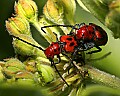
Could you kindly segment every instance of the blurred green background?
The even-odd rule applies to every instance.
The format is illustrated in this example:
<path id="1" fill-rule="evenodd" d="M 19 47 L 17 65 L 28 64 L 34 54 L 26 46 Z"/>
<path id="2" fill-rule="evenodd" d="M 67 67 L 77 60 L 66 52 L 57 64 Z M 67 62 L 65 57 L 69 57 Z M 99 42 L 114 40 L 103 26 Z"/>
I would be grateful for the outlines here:
<path id="1" fill-rule="evenodd" d="M 90 13 L 85 11 L 78 5 L 77 6 L 77 11 L 76 9 L 75 19 L 76 23 L 79 23 L 84 22 L 88 24 L 89 22 L 94 23 L 98 25 L 99 25 L 105 29 L 108 35 L 109 39 L 109 40 L 106 46 L 102 46 L 101 48 L 103 49 L 102 52 L 96 54 L 92 54 L 92 57 L 90 58 L 98 58 L 104 55 L 109 52 L 112 52 L 111 55 L 110 55 L 104 59 L 93 62 L 92 61 L 89 63 L 101 70 L 105 70 L 104 71 L 112 74 L 116 76 L 120 77 L 120 39 L 115 39 L 113 38 L 110 30 L 108 29 L 99 21 L 91 14 Z M 12 39 L 9 35 L 5 27 L 5 20 L 6 20 L 11 17 L 14 12 L 14 2 L 18 0 L 0 0 L 0 60 L 2 60 L 6 58 L 13 57 L 15 56 L 14 51 L 12 45 Z M 34 0 L 38 6 L 39 11 L 39 15 L 42 14 L 42 9 L 46 1 L 47 0 Z"/>
<path id="2" fill-rule="evenodd" d="M 15 0 L 1 0 L 0 3 L 0 60 L 2 60 L 4 58 L 10 57 L 14 56 L 14 54 L 11 42 L 12 42 L 10 37 L 9 36 L 7 30 L 6 32 L 5 23 L 5 19 L 6 21 L 8 17 L 10 17 L 13 11 L 13 5 Z"/>

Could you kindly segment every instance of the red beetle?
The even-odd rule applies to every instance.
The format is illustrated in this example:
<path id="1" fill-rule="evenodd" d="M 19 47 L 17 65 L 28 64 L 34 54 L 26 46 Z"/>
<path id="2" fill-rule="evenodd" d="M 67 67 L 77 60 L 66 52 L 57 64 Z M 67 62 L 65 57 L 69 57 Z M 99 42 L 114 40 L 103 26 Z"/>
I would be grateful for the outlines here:
<path id="1" fill-rule="evenodd" d="M 99 26 L 92 23 L 89 23 L 89 25 L 87 25 L 83 23 L 84 24 L 80 25 L 80 28 L 76 30 L 75 35 L 78 40 L 81 40 L 85 42 L 93 42 L 98 46 L 105 45 L 106 44 L 108 40 L 107 33 Z"/>
<path id="2" fill-rule="evenodd" d="M 85 51 L 90 49 L 94 47 L 95 47 L 99 50 L 93 50 L 95 51 L 88 52 L 88 54 L 97 53 L 95 52 L 100 52 L 102 49 L 98 46 L 106 45 L 107 41 L 108 41 L 108 37 L 106 32 L 99 26 L 92 23 L 89 23 L 89 25 L 84 24 L 86 23 L 80 23 L 82 24 L 77 24 L 73 26 L 71 32 L 67 35 L 74 35 L 77 41 L 79 46 L 77 50 L 79 51 L 83 51 L 81 50 Z M 74 29 L 75 31 L 75 32 L 73 31 Z"/>
<path id="3" fill-rule="evenodd" d="M 58 42 L 52 42 L 52 44 L 50 44 L 50 46 L 45 49 L 44 52 L 47 58 L 51 60 L 50 61 L 54 58 L 55 55 L 59 55 L 60 53 L 60 44 L 59 46 Z"/>

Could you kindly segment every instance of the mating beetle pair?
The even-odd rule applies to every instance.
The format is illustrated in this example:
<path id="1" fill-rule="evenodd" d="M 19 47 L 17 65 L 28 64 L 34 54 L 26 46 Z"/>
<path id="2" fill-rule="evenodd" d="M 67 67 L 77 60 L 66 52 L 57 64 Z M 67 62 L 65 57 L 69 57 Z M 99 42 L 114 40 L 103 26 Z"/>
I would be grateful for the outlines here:
<path id="1" fill-rule="evenodd" d="M 95 47 L 99 50 L 93 50 L 95 51 L 88 52 L 88 54 L 97 53 L 95 52 L 100 52 L 102 50 L 99 46 L 105 45 L 107 43 L 108 39 L 107 34 L 101 27 L 96 25 L 92 23 L 89 23 L 89 25 L 84 24 L 86 23 L 80 23 L 82 24 L 77 24 L 73 26 L 71 25 L 53 25 L 41 27 L 41 29 L 44 33 L 45 31 L 43 29 L 43 28 L 52 27 L 60 27 L 58 26 L 67 27 L 72 27 L 72 29 L 69 34 L 61 36 L 59 41 L 58 42 L 58 38 L 56 42 L 52 42 L 49 47 L 47 47 L 44 51 L 45 54 L 48 59 L 53 62 L 52 60 L 56 54 L 60 62 L 60 58 L 59 54 L 61 53 L 64 55 L 67 55 L 62 53 L 65 52 L 67 53 L 70 52 L 74 54 L 72 55 L 76 55 L 77 52 L 82 51 L 86 51 L 94 47 Z M 76 30 L 75 31 L 75 32 L 72 31 Z"/>
<path id="2" fill-rule="evenodd" d="M 56 34 L 54 33 L 56 36 L 57 41 L 56 42 L 52 42 L 45 50 L 40 47 L 37 46 L 23 40 L 18 37 L 14 36 L 12 36 L 20 40 L 33 46 L 38 48 L 43 51 L 48 59 L 50 60 L 51 64 L 52 65 L 54 66 L 59 75 L 65 83 L 69 86 L 67 83 L 60 74 L 58 70 L 57 69 L 55 64 L 61 63 L 60 62 L 61 61 L 60 54 L 61 54 L 70 59 L 70 63 L 73 63 L 74 57 L 75 59 L 76 55 L 78 55 L 77 53 L 82 51 L 86 51 L 94 47 L 95 47 L 99 50 L 93 50 L 95 51 L 88 52 L 88 54 L 97 53 L 95 52 L 100 52 L 102 50 L 99 46 L 105 45 L 107 43 L 108 39 L 107 33 L 99 26 L 92 23 L 89 23 L 89 25 L 84 24 L 86 23 L 80 23 L 82 24 L 77 24 L 73 26 L 74 25 L 53 25 L 41 27 L 41 30 L 46 33 L 44 30 L 44 28 L 51 27 L 61 27 L 59 26 L 66 27 L 71 27 L 72 29 L 69 34 L 61 36 L 59 40 L 58 39 Z M 55 55 L 57 55 L 58 61 L 58 62 L 54 62 L 54 60 L 53 60 Z M 72 58 L 67 55 L 67 53 L 71 53 L 72 54 Z"/>

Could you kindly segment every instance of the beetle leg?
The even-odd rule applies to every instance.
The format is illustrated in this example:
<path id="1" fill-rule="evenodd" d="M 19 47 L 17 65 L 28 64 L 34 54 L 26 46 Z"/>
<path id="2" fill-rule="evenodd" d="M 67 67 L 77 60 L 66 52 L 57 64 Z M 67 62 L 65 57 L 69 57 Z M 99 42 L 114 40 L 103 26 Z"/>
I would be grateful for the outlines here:
<path id="1" fill-rule="evenodd" d="M 73 26 L 72 27 L 72 28 L 69 34 L 66 35 L 73 35 L 74 34 L 73 30 L 76 29 L 74 30 L 79 29 L 81 28 L 79 27 L 83 27 L 81 26 L 85 25 L 85 23 L 79 23 L 81 24 L 76 24 Z"/>
<path id="2" fill-rule="evenodd" d="M 79 29 L 83 26 L 85 25 L 84 21 L 83 23 L 77 24 L 74 25 L 74 29 Z"/>
<path id="3" fill-rule="evenodd" d="M 88 54 L 96 53 L 101 51 L 102 49 L 98 46 L 95 47 L 99 50 L 95 50 L 87 53 Z"/>
<path id="4" fill-rule="evenodd" d="M 57 55 L 57 57 L 58 61 L 53 64 L 59 64 L 61 61 L 60 55 Z"/>
<path id="5" fill-rule="evenodd" d="M 79 24 L 79 28 L 85 25 L 84 21 L 83 23 L 81 23 Z"/>
<path id="6" fill-rule="evenodd" d="M 98 58 L 92 59 L 87 59 L 87 61 L 96 61 L 104 59 L 110 55 L 111 55 L 112 52 L 109 52 L 107 53 L 102 56 Z"/>
<path id="7" fill-rule="evenodd" d="M 70 66 L 68 68 L 68 73 L 69 75 L 69 70 L 73 67 L 71 65 L 75 66 L 73 62 L 72 58 L 70 58 L 66 53 L 65 55 L 62 51 L 62 55 L 69 59 L 70 61 Z"/>
<path id="8" fill-rule="evenodd" d="M 67 83 L 60 73 L 55 64 L 53 60 L 51 61 L 51 65 L 53 65 L 56 71 L 65 84 L 69 87 L 68 83 Z"/>

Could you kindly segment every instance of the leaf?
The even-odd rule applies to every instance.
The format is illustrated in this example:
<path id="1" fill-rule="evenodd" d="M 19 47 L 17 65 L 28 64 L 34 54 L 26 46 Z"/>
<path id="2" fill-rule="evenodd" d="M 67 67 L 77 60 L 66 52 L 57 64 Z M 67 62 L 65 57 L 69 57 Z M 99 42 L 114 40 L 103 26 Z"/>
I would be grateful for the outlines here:
<path id="1" fill-rule="evenodd" d="M 120 31 L 119 33 L 120 25 L 120 0 L 77 0 L 80 5 L 81 3 L 82 2 L 87 9 L 99 20 L 104 24 L 111 30 L 113 35 L 115 39 L 120 38 Z"/>

